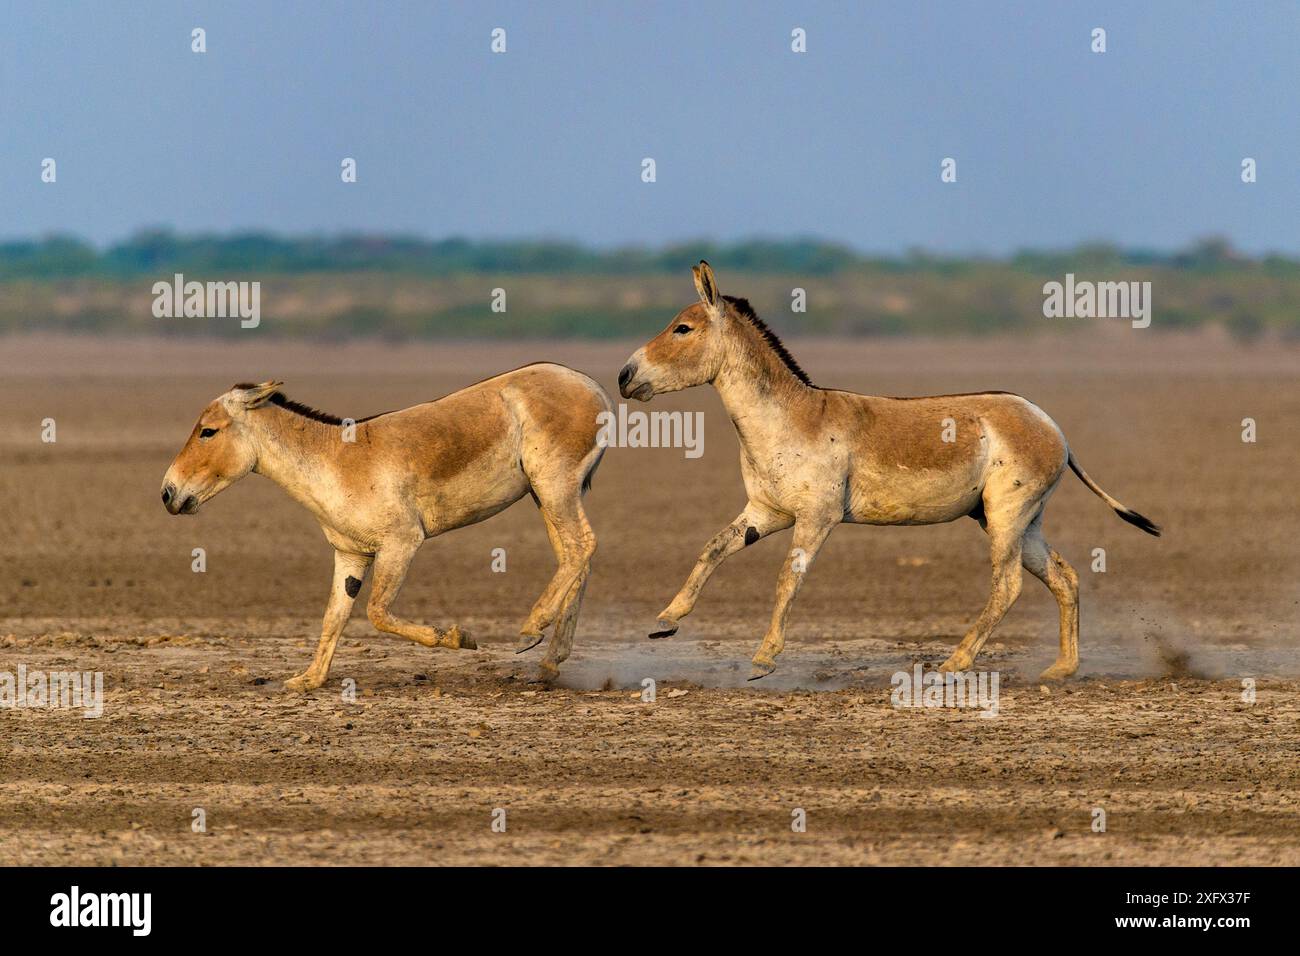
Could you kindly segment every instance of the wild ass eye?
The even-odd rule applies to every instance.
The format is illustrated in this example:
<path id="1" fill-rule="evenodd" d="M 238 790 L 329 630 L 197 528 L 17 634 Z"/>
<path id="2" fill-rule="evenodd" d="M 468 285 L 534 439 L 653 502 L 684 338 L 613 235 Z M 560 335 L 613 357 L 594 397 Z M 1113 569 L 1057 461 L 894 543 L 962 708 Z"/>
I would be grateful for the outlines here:
<path id="1" fill-rule="evenodd" d="M 686 334 L 692 331 L 692 329 L 689 325 L 681 324 L 674 329 L 674 334 Z"/>
<path id="2" fill-rule="evenodd" d="M 206 427 L 200 430 L 200 438 L 209 438 L 213 436 L 217 433 L 218 429 L 209 427 Z"/>

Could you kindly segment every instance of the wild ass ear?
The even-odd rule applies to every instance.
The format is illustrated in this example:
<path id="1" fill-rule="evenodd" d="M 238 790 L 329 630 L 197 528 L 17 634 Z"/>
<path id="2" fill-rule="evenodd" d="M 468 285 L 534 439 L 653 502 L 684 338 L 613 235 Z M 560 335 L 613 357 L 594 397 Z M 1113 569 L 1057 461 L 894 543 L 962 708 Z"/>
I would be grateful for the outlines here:
<path id="1" fill-rule="evenodd" d="M 259 384 L 238 386 L 240 393 L 238 397 L 245 409 L 251 410 L 266 404 L 284 383 L 280 381 L 268 381 Z"/>
<path id="2" fill-rule="evenodd" d="M 702 302 L 715 309 L 720 306 L 721 298 L 712 269 L 706 261 L 701 260 L 699 266 L 692 267 L 692 271 L 696 288 Z"/>

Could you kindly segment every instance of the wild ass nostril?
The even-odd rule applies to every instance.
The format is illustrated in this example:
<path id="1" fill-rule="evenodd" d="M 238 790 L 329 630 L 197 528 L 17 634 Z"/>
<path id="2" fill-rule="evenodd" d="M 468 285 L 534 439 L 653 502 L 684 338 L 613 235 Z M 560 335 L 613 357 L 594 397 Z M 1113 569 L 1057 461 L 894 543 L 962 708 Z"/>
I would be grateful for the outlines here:
<path id="1" fill-rule="evenodd" d="M 171 486 L 167 485 L 162 489 L 161 496 L 164 506 L 169 505 L 173 497 L 173 490 Z"/>
<path id="2" fill-rule="evenodd" d="M 619 374 L 618 381 L 620 388 L 625 387 L 635 374 L 635 368 L 629 363 L 623 367 Z"/>

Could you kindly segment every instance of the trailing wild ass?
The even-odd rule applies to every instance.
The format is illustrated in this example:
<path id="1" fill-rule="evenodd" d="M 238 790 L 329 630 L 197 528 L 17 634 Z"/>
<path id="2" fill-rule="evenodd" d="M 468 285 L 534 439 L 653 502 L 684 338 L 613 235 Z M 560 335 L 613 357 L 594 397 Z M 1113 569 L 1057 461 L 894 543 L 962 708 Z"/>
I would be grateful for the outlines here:
<path id="1" fill-rule="evenodd" d="M 389 611 L 418 548 L 427 538 L 492 517 L 530 492 L 541 512 L 560 567 L 523 624 L 517 653 L 538 645 L 551 623 L 556 625 L 540 672 L 553 679 L 570 650 L 596 540 L 580 501 L 604 452 L 597 444 L 598 416 L 612 408 L 606 392 L 588 376 L 558 364 L 538 363 L 507 372 L 432 402 L 351 422 L 286 399 L 277 382 L 236 385 L 208 405 L 162 481 L 162 501 L 171 514 L 187 514 L 251 471 L 272 479 L 314 514 L 335 551 L 335 570 L 318 648 L 309 669 L 285 682 L 288 690 L 314 690 L 326 680 L 336 645 L 368 568 L 375 565 L 367 611 L 374 627 L 430 647 L 475 649 L 476 643 L 454 625 L 446 631 L 400 619 Z"/>
<path id="2" fill-rule="evenodd" d="M 914 398 L 878 397 L 816 387 L 744 299 L 721 295 L 708 263 L 692 268 L 700 302 L 681 311 L 661 333 L 632 355 L 618 377 L 622 397 L 648 401 L 653 395 L 713 383 L 738 433 L 748 503 L 739 516 L 709 541 L 683 587 L 659 617 L 651 638 L 670 637 L 693 608 L 709 576 L 725 558 L 769 534 L 793 526 L 793 549 L 778 578 L 775 610 L 753 662 L 751 681 L 770 674 L 782 649 L 789 610 L 802 579 L 832 529 L 841 522 L 881 525 L 920 525 L 947 522 L 967 515 L 977 520 L 990 538 L 993 573 L 991 593 L 983 612 L 939 670 L 967 671 L 989 635 L 1019 595 L 1022 565 L 1046 584 L 1060 607 L 1060 649 L 1057 661 L 1042 674 L 1043 679 L 1066 678 L 1078 669 L 1078 580 L 1075 570 L 1046 545 L 1041 526 L 1044 505 L 1067 466 L 1126 521 L 1157 537 L 1159 528 L 1106 493 L 1079 467 L 1058 426 L 1039 408 L 1017 394 L 994 392 Z"/>

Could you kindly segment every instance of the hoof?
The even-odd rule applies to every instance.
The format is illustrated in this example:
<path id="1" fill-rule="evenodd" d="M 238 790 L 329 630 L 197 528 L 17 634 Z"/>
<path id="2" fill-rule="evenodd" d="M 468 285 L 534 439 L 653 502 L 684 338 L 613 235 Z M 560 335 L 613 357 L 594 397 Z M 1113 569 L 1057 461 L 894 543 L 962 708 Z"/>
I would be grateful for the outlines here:
<path id="1" fill-rule="evenodd" d="M 1039 676 L 1039 680 L 1046 681 L 1059 681 L 1067 679 L 1076 672 L 1078 667 L 1077 662 L 1072 665 L 1063 665 L 1059 663 L 1053 665 L 1042 672 Z"/>
<path id="2" fill-rule="evenodd" d="M 545 636 L 543 632 L 539 631 L 535 633 L 521 633 L 516 645 L 515 654 L 521 654 L 535 647 L 543 641 Z"/>
<path id="3" fill-rule="evenodd" d="M 544 659 L 538 666 L 538 678 L 539 682 L 549 684 L 556 680 L 559 675 L 559 669 L 557 665 Z"/>
<path id="4" fill-rule="evenodd" d="M 958 673 L 967 671 L 974 662 L 957 658 L 955 655 L 950 657 L 937 667 L 937 671 L 941 673 Z"/>
<path id="5" fill-rule="evenodd" d="M 318 688 L 324 682 L 311 682 L 306 674 L 301 674 L 285 680 L 284 685 L 285 689 L 292 692 L 301 693 L 305 693 Z"/>
<path id="6" fill-rule="evenodd" d="M 752 665 L 751 672 L 747 680 L 752 682 L 763 678 L 773 673 L 776 669 L 775 663 L 771 663 L 754 661 Z"/>
<path id="7" fill-rule="evenodd" d="M 442 637 L 437 646 L 442 646 L 453 649 L 477 650 L 477 643 L 468 633 L 462 632 L 458 625 L 453 625 Z"/>
<path id="8" fill-rule="evenodd" d="M 661 619 L 656 622 L 656 627 L 648 635 L 649 639 L 663 639 L 668 638 L 676 634 L 679 628 L 679 624 L 677 622 Z"/>

